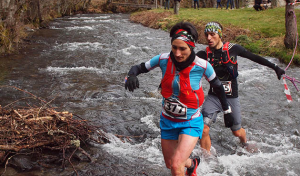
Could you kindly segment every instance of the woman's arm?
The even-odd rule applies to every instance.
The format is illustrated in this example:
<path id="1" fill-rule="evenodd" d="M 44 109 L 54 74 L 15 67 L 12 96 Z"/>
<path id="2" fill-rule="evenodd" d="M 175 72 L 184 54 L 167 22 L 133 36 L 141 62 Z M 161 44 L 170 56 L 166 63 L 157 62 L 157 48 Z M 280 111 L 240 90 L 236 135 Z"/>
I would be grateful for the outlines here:
<path id="1" fill-rule="evenodd" d="M 142 73 L 146 73 L 150 71 L 152 69 L 160 65 L 159 64 L 160 55 L 157 55 L 150 60 L 145 63 L 144 62 L 140 64 L 132 66 L 128 73 L 127 77 L 125 79 L 125 89 L 133 92 L 135 90 L 133 89 L 139 88 L 139 82 L 137 76 Z"/>

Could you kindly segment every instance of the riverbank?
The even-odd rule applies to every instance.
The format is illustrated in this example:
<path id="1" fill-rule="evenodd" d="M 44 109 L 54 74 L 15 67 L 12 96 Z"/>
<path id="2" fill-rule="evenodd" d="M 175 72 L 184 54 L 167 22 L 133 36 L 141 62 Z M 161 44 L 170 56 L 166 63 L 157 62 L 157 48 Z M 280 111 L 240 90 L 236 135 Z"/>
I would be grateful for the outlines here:
<path id="1" fill-rule="evenodd" d="M 168 31 L 176 23 L 180 21 L 188 21 L 194 24 L 198 30 L 199 34 L 199 43 L 206 44 L 206 41 L 202 32 L 206 23 L 210 21 L 217 21 L 221 23 L 224 29 L 223 33 L 224 33 L 223 41 L 229 41 L 240 44 L 252 52 L 258 54 L 277 58 L 282 62 L 286 64 L 291 60 L 294 50 L 285 48 L 284 44 L 285 28 L 285 7 L 278 7 L 280 8 L 270 9 L 258 12 L 251 8 L 238 9 L 230 10 L 210 8 L 202 8 L 199 10 L 191 8 L 181 8 L 179 15 L 174 15 L 172 10 L 168 10 L 158 9 L 133 13 L 129 19 L 134 22 L 140 23 L 145 26 L 157 29 L 159 28 Z M 293 60 L 293 65 L 300 66 L 300 57 L 298 53 L 300 52 L 300 47 L 298 47 Z M 298 19 L 300 18 L 300 9 L 295 9 Z M 298 32 L 300 27 L 298 22 Z"/>
<path id="2" fill-rule="evenodd" d="M 287 64 L 291 60 L 294 50 L 285 48 L 284 44 L 285 28 L 285 7 L 280 7 L 257 12 L 252 8 L 237 9 L 231 10 L 208 8 L 200 8 L 200 10 L 189 8 L 181 8 L 179 15 L 174 15 L 173 9 L 167 10 L 159 9 L 147 10 L 125 7 L 115 7 L 103 0 L 76 0 L 77 4 L 74 5 L 75 2 L 69 0 L 68 2 L 59 1 L 50 3 L 46 10 L 43 4 L 48 2 L 48 0 L 44 2 L 32 4 L 20 3 L 10 7 L 15 12 L 10 14 L 2 9 L 1 14 L 4 17 L 0 21 L 0 54 L 7 54 L 15 52 L 24 45 L 24 39 L 35 31 L 40 28 L 47 27 L 47 23 L 55 18 L 67 15 L 71 15 L 77 13 L 132 13 L 130 19 L 132 22 L 139 23 L 150 28 L 161 29 L 168 31 L 176 23 L 183 20 L 193 23 L 197 28 L 199 32 L 199 38 L 198 42 L 203 44 L 207 43 L 202 32 L 205 24 L 210 21 L 218 21 L 224 26 L 224 35 L 223 40 L 237 43 L 254 53 L 265 56 L 269 56 L 277 58 L 282 62 Z M 293 65 L 300 66 L 299 46 L 294 56 Z M 296 15 L 300 19 L 300 9 L 295 7 Z M 30 11 L 26 10 L 30 6 Z M 18 15 L 13 17 L 12 14 Z M 42 6 L 44 8 L 37 8 Z M 299 23 L 298 30 L 300 29 Z"/>
<path id="3" fill-rule="evenodd" d="M 35 30 L 42 28 L 47 28 L 49 22 L 58 17 L 72 15 L 76 13 L 81 13 L 85 12 L 91 0 L 58 0 L 54 1 L 50 0 L 36 1 L 26 1 L 22 0 L 20 1 L 4 0 L 0 2 L 0 54 L 9 54 L 17 51 L 23 45 L 22 43 L 26 37 L 30 36 Z"/>

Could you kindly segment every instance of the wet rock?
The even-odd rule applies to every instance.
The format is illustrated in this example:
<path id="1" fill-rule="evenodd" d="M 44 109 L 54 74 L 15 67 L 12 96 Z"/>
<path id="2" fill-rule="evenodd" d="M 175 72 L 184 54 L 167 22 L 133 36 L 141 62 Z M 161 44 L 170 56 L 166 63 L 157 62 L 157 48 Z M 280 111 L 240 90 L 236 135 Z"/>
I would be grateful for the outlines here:
<path id="1" fill-rule="evenodd" d="M 38 166 L 36 162 L 32 161 L 31 157 L 26 155 L 16 155 L 12 157 L 9 161 L 9 166 L 14 168 L 15 169 L 19 171 L 29 171 L 34 169 L 38 169 Z"/>
<path id="2" fill-rule="evenodd" d="M 29 27 L 25 26 L 24 29 L 25 30 L 28 32 L 35 32 L 35 30 Z"/>
<path id="3" fill-rule="evenodd" d="M 5 161 L 6 157 L 6 152 L 4 151 L 0 151 L 0 163 L 3 163 Z"/>
<path id="4" fill-rule="evenodd" d="M 294 135 L 300 136 L 300 134 L 298 130 L 296 129 L 294 129 L 293 132 Z"/>

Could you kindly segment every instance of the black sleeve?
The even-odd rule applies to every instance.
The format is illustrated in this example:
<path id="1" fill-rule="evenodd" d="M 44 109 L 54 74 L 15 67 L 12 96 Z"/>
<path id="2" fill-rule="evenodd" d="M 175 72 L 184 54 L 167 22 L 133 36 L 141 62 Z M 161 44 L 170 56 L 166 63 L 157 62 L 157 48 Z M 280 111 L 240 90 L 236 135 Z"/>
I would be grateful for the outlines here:
<path id="1" fill-rule="evenodd" d="M 199 53 L 198 51 L 196 55 L 200 58 L 207 60 L 207 56 L 206 51 L 199 51 Z"/>
<path id="2" fill-rule="evenodd" d="M 248 58 L 248 59 L 253 61 L 257 63 L 268 67 L 273 69 L 274 71 L 276 66 L 274 63 L 272 63 L 266 59 L 258 55 L 254 54 L 249 51 L 245 49 L 240 53 L 239 52 L 239 56 L 246 58 Z"/>
<path id="3" fill-rule="evenodd" d="M 145 64 L 146 63 L 140 63 L 142 64 L 132 66 L 129 72 L 128 71 L 128 75 L 134 75 L 136 76 L 142 73 L 146 73 L 150 71 L 146 69 Z"/>
<path id="4" fill-rule="evenodd" d="M 229 109 L 229 106 L 227 101 L 226 96 L 223 85 L 222 84 L 220 80 L 216 77 L 214 79 L 209 82 L 211 87 L 213 88 L 213 89 L 220 101 L 222 106 L 222 108 L 224 111 Z"/>

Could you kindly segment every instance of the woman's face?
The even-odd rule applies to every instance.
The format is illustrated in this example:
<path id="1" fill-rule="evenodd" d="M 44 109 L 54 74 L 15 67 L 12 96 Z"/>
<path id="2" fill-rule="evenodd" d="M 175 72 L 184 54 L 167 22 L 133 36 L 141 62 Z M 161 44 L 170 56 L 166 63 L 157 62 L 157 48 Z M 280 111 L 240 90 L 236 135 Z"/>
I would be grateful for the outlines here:
<path id="1" fill-rule="evenodd" d="M 187 44 L 183 41 L 179 39 L 175 39 L 172 43 L 172 51 L 175 57 L 175 60 L 178 62 L 183 62 L 187 60 L 191 53 L 191 50 Z"/>

